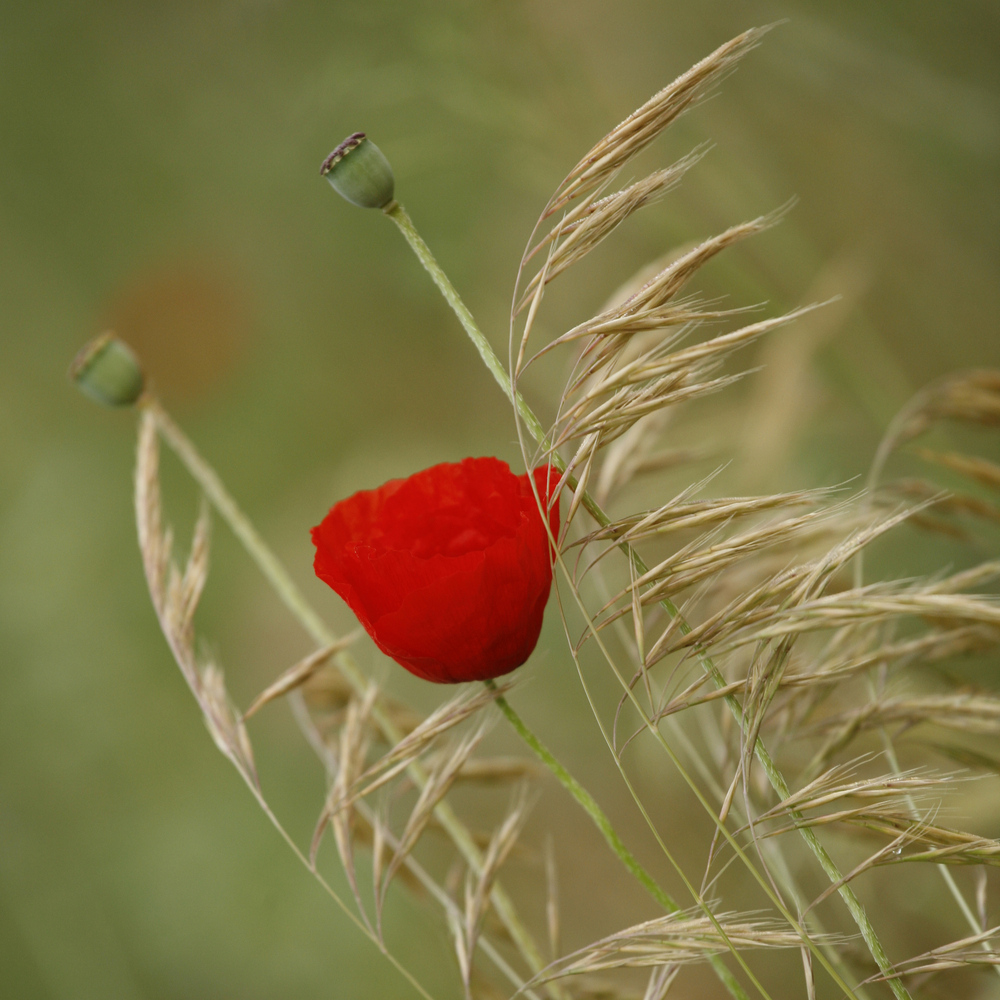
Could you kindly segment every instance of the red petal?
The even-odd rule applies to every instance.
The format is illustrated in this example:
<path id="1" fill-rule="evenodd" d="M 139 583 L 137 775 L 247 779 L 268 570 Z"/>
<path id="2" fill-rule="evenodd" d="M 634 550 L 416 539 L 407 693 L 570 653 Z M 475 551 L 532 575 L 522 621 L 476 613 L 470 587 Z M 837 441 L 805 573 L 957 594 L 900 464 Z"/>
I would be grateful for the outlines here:
<path id="1" fill-rule="evenodd" d="M 528 476 L 515 477 L 503 461 L 486 458 L 436 466 L 406 479 L 392 481 L 376 490 L 360 492 L 336 505 L 313 533 L 316 573 L 343 597 L 382 650 L 418 676 L 445 683 L 499 676 L 525 662 L 536 644 L 551 584 L 550 544 Z M 543 502 L 558 478 L 553 470 L 535 470 L 534 481 Z M 556 503 L 548 515 L 552 533 L 558 533 L 559 515 Z"/>

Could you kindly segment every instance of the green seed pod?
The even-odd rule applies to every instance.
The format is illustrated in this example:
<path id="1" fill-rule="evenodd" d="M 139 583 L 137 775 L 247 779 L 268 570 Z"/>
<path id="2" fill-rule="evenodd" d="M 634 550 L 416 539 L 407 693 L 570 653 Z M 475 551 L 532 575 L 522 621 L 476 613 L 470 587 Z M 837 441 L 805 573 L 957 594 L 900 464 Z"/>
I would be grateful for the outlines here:
<path id="1" fill-rule="evenodd" d="M 322 163 L 321 172 L 340 195 L 357 206 L 369 208 L 382 208 L 392 201 L 394 193 L 394 177 L 391 166 L 379 148 L 359 131 L 346 138 Z"/>
<path id="2" fill-rule="evenodd" d="M 134 404 L 144 391 L 144 377 L 138 360 L 132 350 L 111 332 L 100 335 L 82 348 L 70 366 L 69 376 L 81 391 L 95 401 L 108 406 L 125 406 Z"/>

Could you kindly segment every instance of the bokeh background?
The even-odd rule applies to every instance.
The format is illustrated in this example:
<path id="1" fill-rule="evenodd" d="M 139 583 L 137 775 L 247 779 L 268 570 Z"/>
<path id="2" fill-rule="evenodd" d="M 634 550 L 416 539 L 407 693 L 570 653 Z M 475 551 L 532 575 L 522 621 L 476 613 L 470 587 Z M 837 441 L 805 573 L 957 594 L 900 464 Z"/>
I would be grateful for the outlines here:
<path id="1" fill-rule="evenodd" d="M 132 414 L 99 410 L 72 390 L 64 372 L 81 342 L 111 326 L 136 347 L 162 397 L 336 628 L 351 624 L 336 598 L 312 578 L 308 530 L 338 497 L 436 462 L 489 453 L 519 462 L 511 415 L 451 316 L 390 222 L 341 202 L 317 174 L 322 157 L 348 132 L 367 130 L 394 163 L 398 195 L 499 350 L 505 351 L 508 307 L 517 262 L 538 211 L 566 171 L 597 138 L 678 73 L 749 25 L 785 20 L 712 98 L 658 141 L 647 163 L 665 163 L 710 139 L 714 150 L 660 206 L 646 210 L 554 300 L 550 331 L 590 315 L 610 291 L 655 255 L 799 198 L 783 225 L 713 264 L 708 289 L 781 309 L 842 292 L 828 319 L 785 334 L 745 360 L 768 365 L 758 378 L 703 410 L 699 425 L 744 489 L 842 482 L 863 474 L 888 419 L 918 386 L 951 369 L 999 363 L 1000 12 L 992 0 L 870 2 L 811 0 L 614 1 L 361 0 L 70 4 L 6 2 L 0 14 L 0 996 L 23 998 L 405 997 L 409 990 L 302 872 L 210 741 L 156 626 L 141 574 L 131 511 Z M 211 580 L 198 622 L 243 703 L 310 646 L 222 526 L 216 527 Z M 516 699 L 527 717 L 574 766 L 589 768 L 609 809 L 631 822 L 552 620 Z M 603 929 L 651 914 L 553 787 L 535 813 L 563 835 L 568 944 L 582 944 L 571 915 L 605 879 Z M 295 835 L 309 837 L 323 782 L 279 705 L 258 720 L 271 796 Z M 458 995 L 446 934 L 420 900 L 396 893 L 386 919 L 395 950 L 441 996 Z M 392 670 L 367 646 L 360 660 L 402 696 L 428 709 L 442 694 Z M 198 500 L 179 469 L 164 461 L 169 510 L 183 541 Z M 542 411 L 553 402 L 539 381 L 529 386 Z"/>

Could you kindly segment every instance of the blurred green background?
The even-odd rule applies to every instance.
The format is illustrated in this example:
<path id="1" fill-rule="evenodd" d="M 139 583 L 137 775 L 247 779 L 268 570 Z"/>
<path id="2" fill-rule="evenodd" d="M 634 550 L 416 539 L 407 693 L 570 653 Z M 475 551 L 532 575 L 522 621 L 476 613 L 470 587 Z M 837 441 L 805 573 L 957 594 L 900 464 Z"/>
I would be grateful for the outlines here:
<path id="1" fill-rule="evenodd" d="M 399 196 L 498 349 L 506 353 L 507 314 L 517 262 L 537 214 L 563 175 L 597 138 L 677 74 L 747 26 L 786 19 L 711 100 L 678 122 L 644 162 L 667 163 L 707 139 L 716 144 L 704 162 L 660 206 L 646 210 L 553 298 L 549 333 L 589 316 L 614 287 L 663 251 L 800 198 L 783 225 L 713 265 L 707 287 L 779 309 L 842 291 L 830 321 L 779 335 L 786 353 L 744 357 L 769 366 L 756 382 L 717 400 L 700 426 L 719 445 L 742 444 L 715 427 L 741 411 L 744 488 L 838 482 L 863 473 L 887 421 L 914 389 L 949 369 L 1000 363 L 998 245 L 1000 229 L 1000 13 L 994 1 L 700 0 L 696 3 L 487 0 L 71 4 L 7 2 L 0 13 L 0 927 L 0 995 L 21 998 L 407 997 L 408 989 L 298 867 L 209 739 L 158 630 L 141 575 L 131 507 L 134 418 L 97 409 L 68 386 L 66 366 L 83 341 L 111 326 L 138 349 L 160 394 L 335 628 L 351 625 L 338 599 L 312 578 L 308 530 L 340 496 L 439 461 L 490 453 L 519 462 L 511 416 L 458 326 L 388 220 L 342 203 L 317 174 L 322 157 L 350 131 L 366 130 L 393 161 Z M 310 645 L 220 525 L 200 624 L 242 704 Z M 609 809 L 621 799 L 552 619 L 517 702 L 565 758 L 607 776 Z M 323 781 L 278 705 L 258 719 L 272 798 L 296 837 L 309 838 Z M 441 996 L 458 995 L 446 934 L 419 902 L 397 893 L 386 920 L 396 952 Z M 616 866 L 551 789 L 538 821 L 566 828 L 568 854 L 616 886 Z M 430 708 L 443 693 L 393 671 L 366 645 L 360 660 L 408 699 Z M 165 458 L 169 512 L 184 540 L 197 505 L 194 490 Z M 652 914 L 609 890 L 602 930 Z M 553 401 L 539 381 L 528 385 L 543 412 Z M 567 876 L 566 911 L 585 905 Z"/>

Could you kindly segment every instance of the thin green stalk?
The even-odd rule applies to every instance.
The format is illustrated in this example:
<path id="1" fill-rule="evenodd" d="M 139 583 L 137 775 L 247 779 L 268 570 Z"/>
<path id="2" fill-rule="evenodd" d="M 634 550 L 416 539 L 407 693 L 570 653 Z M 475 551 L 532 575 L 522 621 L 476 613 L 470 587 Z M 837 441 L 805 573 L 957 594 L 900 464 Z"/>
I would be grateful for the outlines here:
<path id="1" fill-rule="evenodd" d="M 542 425 L 520 393 L 515 390 L 506 371 L 468 309 L 400 203 L 394 200 L 382 210 L 397 226 L 415 254 L 459 320 L 483 361 L 537 441 L 544 442 L 545 437 Z M 676 904 L 669 906 L 666 901 L 669 897 L 659 898 L 662 891 L 627 850 L 609 821 L 586 790 L 575 781 L 537 739 L 527 737 L 528 729 L 515 727 L 594 820 L 612 849 L 643 886 L 669 910 L 677 910 Z M 747 995 L 720 959 L 716 970 L 734 997 L 743 1000 Z M 557 467 L 562 465 L 560 456 L 553 454 L 553 460 Z"/>
<path id="2" fill-rule="evenodd" d="M 153 397 L 145 397 L 141 404 L 153 417 L 162 437 L 177 455 L 211 503 L 226 522 L 292 614 L 320 646 L 332 646 L 337 639 L 309 604 L 284 567 L 227 490 L 219 477 L 158 402 Z M 533 973 L 541 971 L 545 962 L 519 917 L 510 898 L 500 885 L 495 884 L 490 897 L 498 915 Z M 472 836 L 448 803 L 442 801 L 434 808 L 435 816 L 450 836 L 472 869 L 478 873 L 482 870 L 483 857 Z M 363 695 L 370 682 L 349 654 L 340 651 L 334 658 L 338 668 L 358 695 Z M 372 716 L 387 740 L 395 746 L 404 735 L 377 701 L 372 709 Z M 415 761 L 407 771 L 421 788 L 428 782 L 426 770 Z"/>
<path id="3" fill-rule="evenodd" d="M 658 902 L 669 912 L 676 912 L 681 908 L 657 883 L 626 847 L 610 821 L 591 794 L 579 783 L 526 725 L 503 695 L 496 694 L 497 688 L 494 681 L 487 679 L 484 683 L 494 694 L 495 702 L 521 738 L 590 816 L 612 850 L 625 866 Z"/>
<path id="4" fill-rule="evenodd" d="M 543 441 L 545 437 L 542 425 L 519 392 L 514 389 L 510 377 L 452 284 L 419 234 L 405 209 L 395 199 L 382 210 L 397 226 L 415 254 L 459 320 L 489 371 L 530 430 L 536 440 Z"/>
<path id="5" fill-rule="evenodd" d="M 670 714 L 663 720 L 670 729 L 674 739 L 686 753 L 689 760 L 713 796 L 721 803 L 726 799 L 726 792 L 720 785 L 684 730 L 679 715 Z M 757 845 L 769 855 L 769 864 L 778 868 L 778 875 L 786 890 L 792 897 L 801 916 L 803 905 L 801 899 L 802 894 L 778 845 L 768 839 Z M 850 977 L 842 956 L 832 945 L 824 945 L 823 949 L 827 958 L 844 981 Z M 822 935 L 826 930 L 814 912 L 810 921 Z M 854 986 L 853 991 L 858 1000 L 866 1000 L 867 994 L 862 986 Z M 730 805 L 730 815 L 736 817 L 740 811 L 738 799 L 734 799 Z M 715 726 L 718 737 L 722 739 L 716 718 L 712 717 L 708 720 Z M 605 600 L 609 600 L 612 594 L 602 587 Z M 620 620 L 615 623 L 616 630 L 625 631 Z M 624 768 L 620 768 L 623 779 L 628 780 Z M 717 818 L 717 812 L 710 810 L 713 819 Z M 609 742 L 609 749 L 614 752 Z"/>
<path id="6" fill-rule="evenodd" d="M 520 393 L 514 387 L 511 379 L 454 287 L 415 228 L 409 216 L 398 202 L 393 201 L 383 210 L 395 223 L 461 323 L 500 387 L 515 408 L 536 441 L 546 447 L 548 443 L 542 425 Z M 889 985 L 898 1000 L 913 1000 L 905 986 L 900 982 L 860 901 L 850 886 L 843 882 L 838 889 L 882 974 L 890 976 Z M 801 835 L 831 881 L 840 882 L 843 876 L 811 828 L 799 826 Z M 790 795 L 790 789 L 758 736 L 754 750 L 773 789 L 783 800 Z M 718 688 L 726 682 L 705 649 L 698 647 L 696 651 L 700 661 Z M 582 504 L 601 526 L 606 526 L 610 519 L 589 493 L 585 491 Z M 679 620 L 679 627 L 683 634 L 689 633 L 691 628 L 671 600 L 666 599 L 660 603 L 668 613 Z M 742 707 L 733 695 L 724 698 L 741 729 L 746 730 Z M 623 542 L 622 547 L 641 574 L 649 569 L 635 550 Z M 559 456 L 553 453 L 553 463 L 564 468 Z"/>

